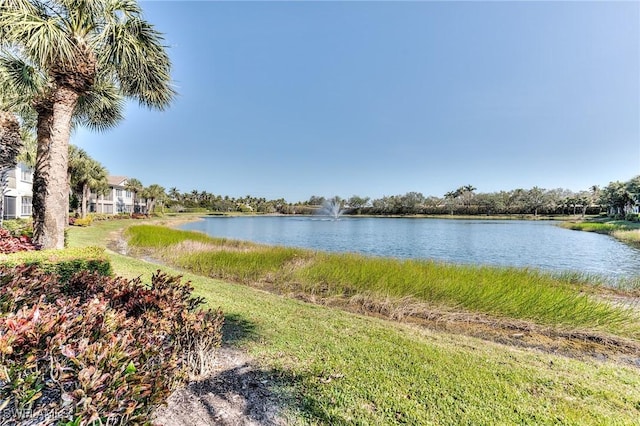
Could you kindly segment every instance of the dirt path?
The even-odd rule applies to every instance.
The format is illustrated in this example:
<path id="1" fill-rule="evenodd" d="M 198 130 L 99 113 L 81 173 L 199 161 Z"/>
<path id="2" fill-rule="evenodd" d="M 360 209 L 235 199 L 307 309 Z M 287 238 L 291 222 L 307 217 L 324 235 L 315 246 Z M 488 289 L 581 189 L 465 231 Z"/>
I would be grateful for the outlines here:
<path id="1" fill-rule="evenodd" d="M 273 382 L 269 376 L 254 366 L 251 359 L 243 352 L 235 348 L 223 347 L 218 351 L 216 371 L 210 376 L 204 379 L 192 382 L 187 386 L 176 391 L 171 395 L 166 406 L 158 408 L 154 415 L 154 424 L 166 426 L 208 426 L 212 425 L 231 426 L 252 426 L 256 425 L 273 426 L 286 425 L 285 421 L 281 416 L 277 398 L 270 389 Z"/>

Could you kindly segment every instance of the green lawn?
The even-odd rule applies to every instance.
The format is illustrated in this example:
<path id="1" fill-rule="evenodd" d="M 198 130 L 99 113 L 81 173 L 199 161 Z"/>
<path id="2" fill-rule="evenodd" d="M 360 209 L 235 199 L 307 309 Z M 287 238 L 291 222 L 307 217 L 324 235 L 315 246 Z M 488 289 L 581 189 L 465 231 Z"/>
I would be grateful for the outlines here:
<path id="1" fill-rule="evenodd" d="M 226 316 L 226 343 L 238 347 L 252 355 L 263 369 L 275 378 L 273 391 L 281 394 L 293 424 L 344 424 L 373 425 L 383 424 L 444 425 L 471 424 L 637 424 L 640 417 L 640 370 L 604 361 L 584 361 L 506 346 L 473 338 L 422 329 L 412 326 L 352 314 L 339 310 L 304 303 L 243 286 L 162 267 L 166 272 L 182 274 L 194 284 L 197 294 L 206 298 L 211 307 L 221 306 Z M 100 223 L 88 228 L 74 228 L 69 231 L 70 246 L 102 245 L 106 235 L 131 221 Z M 142 276 L 146 281 L 158 265 L 111 253 L 114 271 L 128 277 Z"/>

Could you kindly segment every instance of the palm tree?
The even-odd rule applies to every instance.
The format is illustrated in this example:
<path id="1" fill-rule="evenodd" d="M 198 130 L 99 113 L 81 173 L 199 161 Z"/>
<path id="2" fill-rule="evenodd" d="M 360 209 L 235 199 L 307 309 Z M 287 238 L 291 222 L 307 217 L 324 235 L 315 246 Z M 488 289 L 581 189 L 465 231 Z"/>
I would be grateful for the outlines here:
<path id="1" fill-rule="evenodd" d="M 157 184 L 153 184 L 143 189 L 142 193 L 142 197 L 146 198 L 146 214 L 148 215 L 153 213 L 155 208 L 156 203 L 163 200 L 165 196 L 165 188 Z"/>
<path id="2" fill-rule="evenodd" d="M 88 153 L 84 150 L 70 143 L 68 151 L 67 183 L 69 188 L 70 193 L 74 193 L 73 192 L 72 182 L 73 176 L 78 174 L 83 162 L 89 157 Z M 68 217 L 68 212 L 71 208 L 71 205 L 67 210 L 67 215 Z"/>
<path id="3" fill-rule="evenodd" d="M 591 205 L 598 205 L 600 214 L 602 206 L 599 202 L 599 201 L 601 193 L 601 188 L 597 185 L 592 185 L 589 189 L 590 196 L 589 197 L 589 201 Z"/>
<path id="4" fill-rule="evenodd" d="M 20 124 L 20 114 L 26 110 L 25 105 L 26 96 L 21 96 L 23 93 L 13 90 L 9 83 L 10 79 L 10 75 L 9 70 L 5 69 L 4 63 L 0 61 L 0 226 L 2 226 L 4 211 L 4 195 L 7 189 L 8 183 L 8 172 L 16 166 L 18 159 L 23 147 L 23 137 Z"/>
<path id="5" fill-rule="evenodd" d="M 474 195 L 474 193 L 473 193 L 477 188 L 470 184 L 461 187 L 456 190 L 457 194 L 458 193 L 462 200 L 463 205 L 467 208 L 467 212 L 469 210 L 471 206 L 471 202 Z"/>
<path id="6" fill-rule="evenodd" d="M 6 193 L 8 185 L 8 172 L 12 169 L 16 167 L 17 162 L 17 158 L 23 146 L 22 139 L 20 133 L 20 127 L 16 116 L 11 113 L 4 111 L 0 111 L 0 227 L 2 226 L 4 213 L 4 194 Z"/>
<path id="7" fill-rule="evenodd" d="M 71 190 L 77 194 L 80 201 L 80 213 L 82 218 L 85 218 L 87 213 L 87 203 L 90 197 L 90 191 L 94 190 L 98 193 L 107 190 L 108 186 L 108 181 L 107 179 L 108 173 L 104 166 L 90 156 L 83 150 L 70 145 L 69 166 L 69 181 Z"/>
<path id="8" fill-rule="evenodd" d="M 132 213 L 136 213 L 137 199 L 137 194 L 141 192 L 145 188 L 139 179 L 133 178 L 127 180 L 125 187 L 126 190 L 132 192 L 133 196 L 133 206 Z"/>
<path id="9" fill-rule="evenodd" d="M 40 71 L 44 85 L 39 86 L 33 104 L 38 116 L 38 148 L 33 187 L 34 223 L 34 241 L 44 248 L 62 248 L 68 195 L 66 177 L 70 131 L 74 123 L 86 123 L 99 129 L 107 128 L 119 120 L 119 114 L 111 116 L 112 120 L 103 120 L 106 111 L 120 111 L 112 106 L 122 101 L 120 95 L 132 98 L 147 107 L 161 109 L 168 106 L 175 92 L 170 87 L 170 61 L 162 44 L 162 36 L 148 23 L 142 19 L 142 11 L 135 0 L 1 0 L 0 5 L 0 26 L 4 40 L 24 56 L 13 62 L 31 66 Z"/>
<path id="10" fill-rule="evenodd" d="M 179 203 L 181 199 L 181 194 L 178 189 L 177 187 L 173 187 L 169 189 L 168 194 L 169 198 L 173 201 L 177 203 Z"/>
<path id="11" fill-rule="evenodd" d="M 454 215 L 454 210 L 456 203 L 457 199 L 461 196 L 461 190 L 460 188 L 455 191 L 450 191 L 445 194 L 444 193 L 445 203 L 449 205 L 450 209 L 450 215 Z"/>

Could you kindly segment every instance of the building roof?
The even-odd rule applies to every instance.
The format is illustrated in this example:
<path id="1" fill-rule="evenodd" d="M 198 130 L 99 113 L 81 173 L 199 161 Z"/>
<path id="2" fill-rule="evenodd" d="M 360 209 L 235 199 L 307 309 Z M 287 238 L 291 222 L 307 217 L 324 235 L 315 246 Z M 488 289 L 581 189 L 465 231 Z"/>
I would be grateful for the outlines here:
<path id="1" fill-rule="evenodd" d="M 108 176 L 108 184 L 111 186 L 120 186 L 124 187 L 128 178 L 125 176 Z"/>

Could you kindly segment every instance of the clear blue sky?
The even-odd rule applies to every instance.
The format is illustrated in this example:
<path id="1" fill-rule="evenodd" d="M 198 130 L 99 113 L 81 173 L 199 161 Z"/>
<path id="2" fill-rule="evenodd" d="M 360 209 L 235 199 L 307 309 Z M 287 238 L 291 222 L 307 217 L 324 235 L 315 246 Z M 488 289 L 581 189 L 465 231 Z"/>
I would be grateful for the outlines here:
<path id="1" fill-rule="evenodd" d="M 154 183 L 188 192 L 195 189 L 231 196 L 254 195 L 302 202 L 312 195 L 348 197 L 355 194 L 375 198 L 415 191 L 437 196 L 468 183 L 485 192 L 539 186 L 547 189 L 561 187 L 577 191 L 640 175 L 640 2 L 615 2 L 363 2 L 222 2 L 144 1 L 145 17 L 164 33 L 174 67 L 173 76 L 179 96 L 165 112 L 146 111 L 131 103 L 120 127 L 100 134 L 78 129 L 71 139 L 115 174 L 136 177 L 146 185 Z"/>

